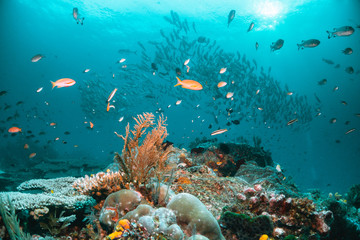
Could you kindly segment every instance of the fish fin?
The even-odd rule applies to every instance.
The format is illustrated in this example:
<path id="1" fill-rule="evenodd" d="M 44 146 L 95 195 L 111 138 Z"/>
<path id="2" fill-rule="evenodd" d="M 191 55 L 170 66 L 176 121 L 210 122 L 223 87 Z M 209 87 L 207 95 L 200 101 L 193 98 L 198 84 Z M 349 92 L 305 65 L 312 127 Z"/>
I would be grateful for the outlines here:
<path id="1" fill-rule="evenodd" d="M 332 33 L 330 31 L 326 31 L 328 35 L 328 39 L 330 39 L 332 37 Z"/>
<path id="2" fill-rule="evenodd" d="M 176 77 L 178 82 L 177 83 L 177 84 L 173 86 L 175 87 L 181 85 L 182 85 L 182 84 L 181 80 L 177 77 Z"/>
<path id="3" fill-rule="evenodd" d="M 50 81 L 52 85 L 52 90 L 56 85 L 56 83 L 52 81 Z"/>

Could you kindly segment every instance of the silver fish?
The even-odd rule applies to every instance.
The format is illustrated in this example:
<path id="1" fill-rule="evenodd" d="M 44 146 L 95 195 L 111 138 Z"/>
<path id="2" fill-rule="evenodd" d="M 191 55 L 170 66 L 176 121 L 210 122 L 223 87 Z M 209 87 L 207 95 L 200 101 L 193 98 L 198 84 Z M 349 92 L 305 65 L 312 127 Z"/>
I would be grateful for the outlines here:
<path id="1" fill-rule="evenodd" d="M 248 32 L 250 32 L 254 27 L 254 22 L 251 22 L 251 23 L 247 31 Z"/>
<path id="2" fill-rule="evenodd" d="M 313 48 L 319 45 L 320 43 L 320 41 L 316 39 L 312 39 L 308 40 L 304 41 L 304 40 L 299 44 L 297 44 L 298 48 L 298 50 L 306 48 Z"/>
<path id="3" fill-rule="evenodd" d="M 235 10 L 231 10 L 229 13 L 228 18 L 228 28 L 230 24 L 233 20 L 235 16 L 236 11 Z"/>
<path id="4" fill-rule="evenodd" d="M 333 37 L 340 36 L 338 37 L 343 36 L 349 36 L 353 34 L 355 30 L 353 27 L 349 26 L 345 26 L 338 28 L 334 28 L 332 32 L 331 31 L 327 31 L 328 35 L 328 39 L 332 38 Z"/>
<path id="5" fill-rule="evenodd" d="M 39 54 L 38 54 L 36 55 L 31 58 L 31 62 L 37 62 L 46 56 Z"/>
<path id="6" fill-rule="evenodd" d="M 81 25 L 83 25 L 84 17 L 81 16 L 78 11 L 78 8 L 73 8 L 73 17 L 77 23 L 77 24 L 81 23 Z"/>

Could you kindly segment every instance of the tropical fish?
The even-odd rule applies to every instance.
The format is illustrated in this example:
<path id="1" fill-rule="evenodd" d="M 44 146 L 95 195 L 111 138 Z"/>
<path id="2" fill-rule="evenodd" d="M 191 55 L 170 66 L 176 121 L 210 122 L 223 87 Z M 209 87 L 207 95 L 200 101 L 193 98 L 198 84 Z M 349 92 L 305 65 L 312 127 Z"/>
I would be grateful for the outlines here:
<path id="1" fill-rule="evenodd" d="M 354 73 L 354 71 L 353 67 L 349 66 L 351 67 L 347 67 L 345 70 L 347 73 L 352 74 Z"/>
<path id="2" fill-rule="evenodd" d="M 297 44 L 298 48 L 298 50 L 306 48 L 313 48 L 319 45 L 320 43 L 320 41 L 316 39 L 309 39 L 311 40 L 302 41 L 301 44 Z"/>
<path id="3" fill-rule="evenodd" d="M 91 69 L 86 69 L 82 72 L 84 73 L 88 73 L 90 70 Z"/>
<path id="4" fill-rule="evenodd" d="M 227 69 L 228 68 L 221 68 L 219 72 L 221 74 L 225 73 Z"/>
<path id="5" fill-rule="evenodd" d="M 54 122 L 52 122 L 48 125 L 52 126 L 56 126 L 56 123 Z"/>
<path id="6" fill-rule="evenodd" d="M 15 133 L 20 132 L 23 130 L 20 128 L 16 127 L 12 127 L 8 129 L 9 134 L 10 133 Z"/>
<path id="7" fill-rule="evenodd" d="M 126 59 L 124 58 L 121 59 L 117 62 L 122 63 L 126 61 Z"/>
<path id="8" fill-rule="evenodd" d="M 250 22 L 252 23 L 250 24 L 248 29 L 247 32 L 250 32 L 254 27 L 254 22 Z"/>
<path id="9" fill-rule="evenodd" d="M 283 39 L 278 39 L 277 41 L 272 43 L 270 47 L 271 51 L 275 51 L 281 49 L 283 47 L 284 41 Z"/>
<path id="10" fill-rule="evenodd" d="M 230 24 L 233 20 L 235 16 L 236 11 L 235 10 L 231 10 L 229 13 L 228 18 L 228 28 Z"/>
<path id="11" fill-rule="evenodd" d="M 29 145 L 27 144 L 25 144 L 24 147 L 24 149 L 29 149 Z"/>
<path id="12" fill-rule="evenodd" d="M 78 8 L 73 8 L 73 17 L 78 25 L 80 21 L 81 25 L 83 25 L 84 17 L 81 16 L 78 11 Z"/>
<path id="13" fill-rule="evenodd" d="M 210 134 L 211 136 L 221 134 L 228 131 L 227 129 L 220 129 L 215 131 L 214 131 Z"/>
<path id="14" fill-rule="evenodd" d="M 298 119 L 296 118 L 294 119 L 293 119 L 289 121 L 288 122 L 287 124 L 288 126 L 298 121 Z"/>
<path id="15" fill-rule="evenodd" d="M 256 50 L 258 50 L 259 46 L 259 43 L 257 41 L 255 45 Z"/>
<path id="16" fill-rule="evenodd" d="M 176 106 L 177 105 L 181 104 L 182 100 L 177 100 L 176 102 Z"/>
<path id="17" fill-rule="evenodd" d="M 0 91 L 0 96 L 2 96 L 8 93 L 6 92 L 8 91 Z"/>
<path id="18" fill-rule="evenodd" d="M 118 121 L 120 122 L 124 119 L 123 115 L 122 117 L 120 117 Z"/>
<path id="19" fill-rule="evenodd" d="M 329 59 L 322 58 L 322 62 L 323 61 L 326 63 L 331 65 L 335 63 L 331 60 Z"/>
<path id="20" fill-rule="evenodd" d="M 332 32 L 328 31 L 327 30 L 328 35 L 328 39 L 332 38 L 333 37 L 340 36 L 338 37 L 343 36 L 349 36 L 353 34 L 355 30 L 353 27 L 349 26 L 345 26 L 338 28 L 334 28 Z"/>
<path id="21" fill-rule="evenodd" d="M 217 86 L 219 88 L 223 87 L 227 85 L 227 82 L 222 81 L 218 83 Z"/>
<path id="22" fill-rule="evenodd" d="M 349 130 L 344 134 L 348 134 L 356 130 L 357 129 L 353 128 Z"/>
<path id="23" fill-rule="evenodd" d="M 107 100 L 107 103 L 109 103 L 114 96 L 118 89 L 116 87 L 110 94 Z"/>
<path id="24" fill-rule="evenodd" d="M 56 85 L 57 88 L 68 87 L 72 86 L 76 83 L 73 79 L 67 78 L 64 78 L 60 79 L 55 82 L 53 82 L 51 81 L 52 87 L 53 89 Z"/>
<path id="25" fill-rule="evenodd" d="M 43 58 L 45 57 L 45 56 L 41 54 L 38 54 L 36 55 L 31 58 L 31 62 L 37 62 Z"/>
<path id="26" fill-rule="evenodd" d="M 36 153 L 31 153 L 29 156 L 30 159 L 35 157 L 36 155 Z"/>
<path id="27" fill-rule="evenodd" d="M 324 79 L 320 81 L 319 80 L 318 85 L 325 85 L 327 83 L 327 79 Z"/>
<path id="28" fill-rule="evenodd" d="M 229 92 L 226 94 L 226 98 L 232 98 L 234 94 L 234 92 Z"/>
<path id="29" fill-rule="evenodd" d="M 89 122 L 91 130 L 94 126 L 95 125 L 91 122 Z"/>
<path id="30" fill-rule="evenodd" d="M 240 121 L 238 120 L 232 120 L 231 122 L 236 125 L 240 124 Z"/>
<path id="31" fill-rule="evenodd" d="M 173 86 L 175 87 L 181 85 L 182 87 L 183 88 L 193 90 L 201 90 L 203 89 L 202 85 L 198 82 L 193 80 L 182 80 L 182 81 L 177 77 L 176 77 L 178 82 L 177 83 L 177 84 Z"/>
<path id="32" fill-rule="evenodd" d="M 347 48 L 341 51 L 346 55 L 351 55 L 353 52 L 352 48 Z"/>
<path id="33" fill-rule="evenodd" d="M 38 93 L 42 91 L 43 89 L 43 87 L 41 87 L 37 89 L 36 92 L 38 92 Z"/>
<path id="34" fill-rule="evenodd" d="M 190 61 L 190 59 L 187 59 L 184 63 L 184 65 L 187 65 Z"/>
<path id="35" fill-rule="evenodd" d="M 330 121 L 330 123 L 333 123 L 331 124 L 336 123 L 337 119 L 335 118 L 331 118 Z"/>

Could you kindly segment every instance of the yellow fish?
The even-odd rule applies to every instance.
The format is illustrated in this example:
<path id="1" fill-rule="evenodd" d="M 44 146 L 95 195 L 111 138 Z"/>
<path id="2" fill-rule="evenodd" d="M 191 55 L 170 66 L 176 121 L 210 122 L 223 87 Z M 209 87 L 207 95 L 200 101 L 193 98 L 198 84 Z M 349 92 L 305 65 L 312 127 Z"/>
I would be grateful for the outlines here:
<path id="1" fill-rule="evenodd" d="M 203 89 L 202 85 L 198 82 L 193 80 L 185 80 L 181 81 L 178 77 L 176 77 L 178 82 L 177 83 L 177 84 L 173 86 L 175 87 L 181 85 L 182 87 L 183 88 L 193 90 L 201 90 Z"/>

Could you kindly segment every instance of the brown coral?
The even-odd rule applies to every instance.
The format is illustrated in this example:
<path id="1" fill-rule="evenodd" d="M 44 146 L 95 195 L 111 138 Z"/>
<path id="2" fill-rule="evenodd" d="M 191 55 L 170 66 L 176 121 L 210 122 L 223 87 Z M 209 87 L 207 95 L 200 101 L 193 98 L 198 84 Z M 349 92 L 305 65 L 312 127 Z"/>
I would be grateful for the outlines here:
<path id="1" fill-rule="evenodd" d="M 120 165 L 124 172 L 124 180 L 130 183 L 133 183 L 136 189 L 139 189 L 141 184 L 146 184 L 149 178 L 155 176 L 160 181 L 164 171 L 167 158 L 172 151 L 172 147 L 168 147 L 164 151 L 163 144 L 164 139 L 168 136 L 165 122 L 166 118 L 160 116 L 156 126 L 154 127 L 154 115 L 151 113 L 143 113 L 143 115 L 138 115 L 135 119 L 136 123 L 133 130 L 130 130 L 129 123 L 126 128 L 126 135 L 117 135 L 124 140 L 124 146 L 121 157 L 117 152 L 115 155 L 115 159 Z M 150 126 L 154 128 L 147 134 L 140 146 L 140 140 Z"/>
<path id="2" fill-rule="evenodd" d="M 127 184 L 123 182 L 122 172 L 110 172 L 106 173 L 100 172 L 95 175 L 89 177 L 88 175 L 82 178 L 77 179 L 73 184 L 73 186 L 76 190 L 82 194 L 86 195 L 99 196 L 104 195 L 106 196 L 113 192 L 119 191 L 120 189 L 127 188 Z"/>

